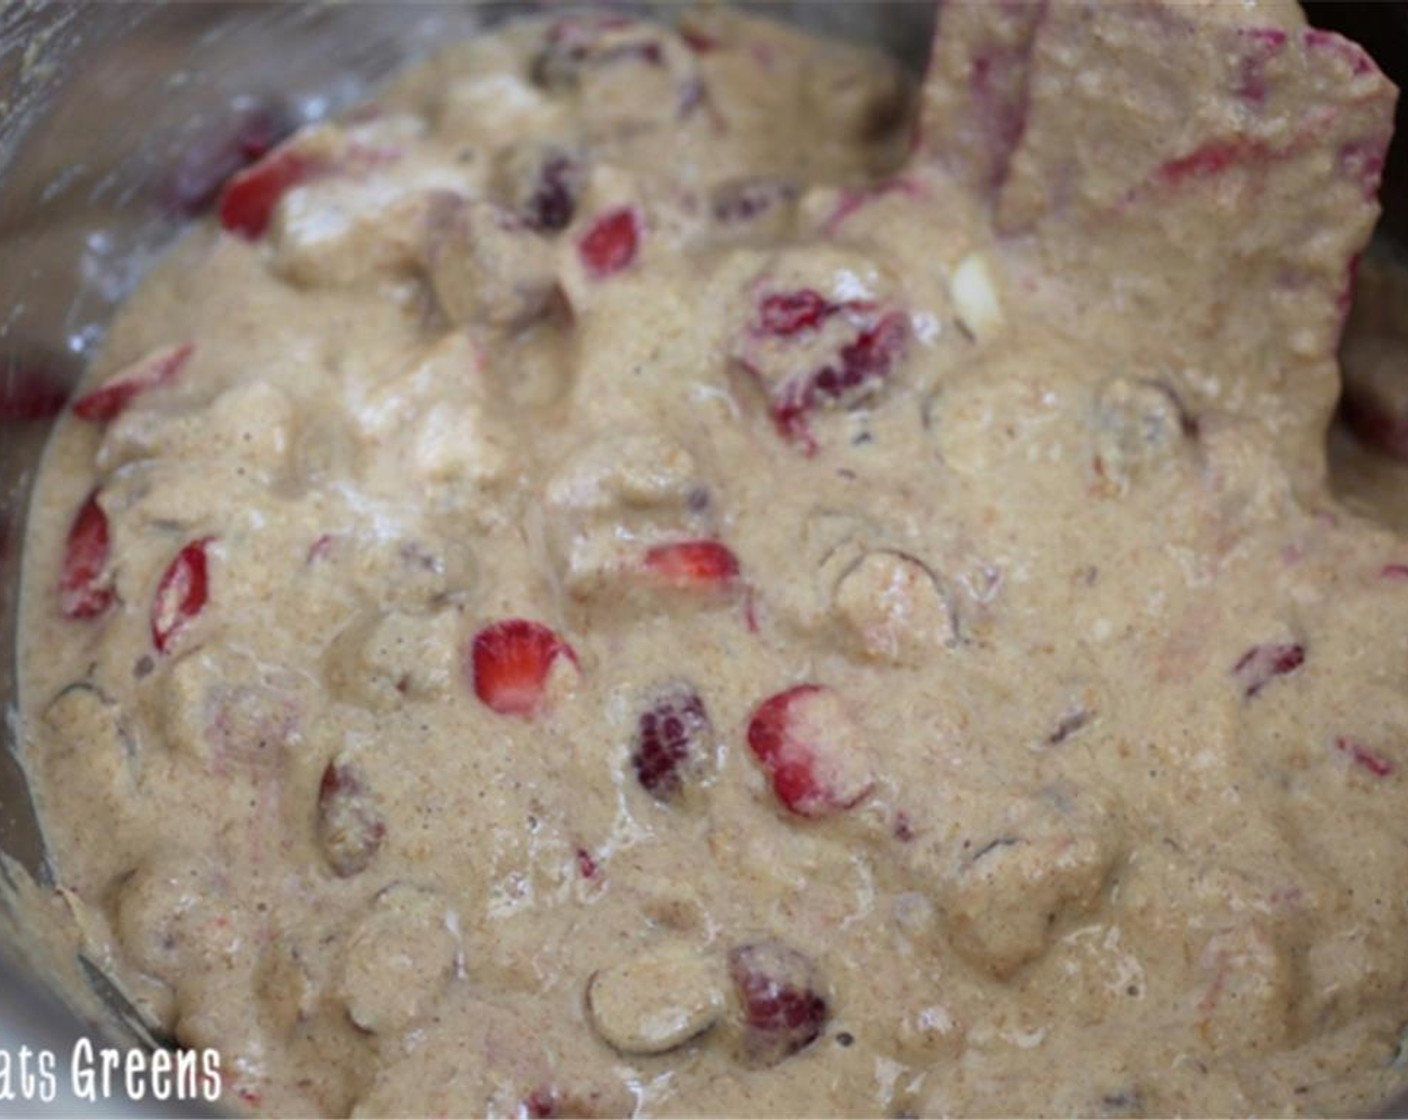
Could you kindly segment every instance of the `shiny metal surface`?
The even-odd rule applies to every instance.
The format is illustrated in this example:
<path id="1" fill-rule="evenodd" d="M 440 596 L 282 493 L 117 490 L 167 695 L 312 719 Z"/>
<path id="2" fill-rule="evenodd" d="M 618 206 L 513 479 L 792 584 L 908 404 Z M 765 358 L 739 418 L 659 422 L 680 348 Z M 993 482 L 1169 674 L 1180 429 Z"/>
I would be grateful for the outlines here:
<path id="1" fill-rule="evenodd" d="M 153 258 L 189 222 L 193 201 L 209 187 L 190 154 L 210 145 L 234 113 L 259 109 L 291 123 L 317 118 L 354 102 L 387 74 L 438 45 L 536 5 L 522 3 L 438 4 L 121 4 L 22 1 L 0 6 L 0 703 L 0 850 L 42 881 L 48 881 L 42 837 L 11 750 L 20 731 L 15 711 L 15 631 L 21 547 L 30 488 L 50 420 L 15 416 L 35 385 L 67 388 L 77 380 L 113 309 Z M 932 2 L 793 2 L 750 5 L 829 33 L 880 44 L 917 71 L 923 66 L 933 17 Z M 65 1052 L 79 1033 L 93 1034 L 100 1025 L 82 1021 L 32 975 L 0 912 L 0 1050 L 24 1042 Z M 1401 58 L 1408 40 L 1408 21 L 1394 14 L 1402 33 L 1374 31 L 1362 36 L 1382 61 Z M 163 1115 L 150 1100 L 138 1109 L 114 1100 L 90 1115 Z M 1385 1115 L 1408 1116 L 1408 1095 L 1389 1103 Z M 1342 22 L 1350 5 L 1333 4 L 1329 23 Z M 1408 221 L 1408 206 L 1389 209 Z M 115 1021 L 104 1028 L 121 1037 Z M 194 1114 L 189 1104 L 172 1113 Z"/>

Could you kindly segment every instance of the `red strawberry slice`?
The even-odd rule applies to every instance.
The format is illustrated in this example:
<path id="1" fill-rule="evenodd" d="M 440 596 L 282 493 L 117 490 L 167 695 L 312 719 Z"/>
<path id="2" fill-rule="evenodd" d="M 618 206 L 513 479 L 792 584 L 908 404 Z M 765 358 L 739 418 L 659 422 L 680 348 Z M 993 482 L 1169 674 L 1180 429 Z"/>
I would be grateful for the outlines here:
<path id="1" fill-rule="evenodd" d="M 860 324 L 875 311 L 875 303 L 865 300 L 831 301 L 813 288 L 801 288 L 767 293 L 759 302 L 757 319 L 749 328 L 756 336 L 790 338 L 819 328 L 836 315 L 846 314 Z"/>
<path id="2" fill-rule="evenodd" d="M 266 231 L 277 203 L 287 191 L 328 171 L 328 164 L 324 159 L 287 147 L 276 150 L 248 168 L 237 173 L 229 179 L 220 197 L 218 208 L 219 222 L 224 229 L 246 240 L 258 240 Z"/>
<path id="3" fill-rule="evenodd" d="M 60 610 L 65 617 L 74 620 L 90 619 L 104 613 L 115 597 L 107 567 L 110 553 L 109 526 L 107 516 L 98 502 L 98 492 L 95 488 L 88 496 L 75 518 L 68 533 L 59 579 Z"/>
<path id="4" fill-rule="evenodd" d="M 484 628 L 473 637 L 471 649 L 471 674 L 474 691 L 482 702 L 497 713 L 526 718 L 534 716 L 544 703 L 549 675 L 557 658 L 565 655 L 574 665 L 578 662 L 574 650 L 553 631 L 537 622 L 521 619 L 507 619 Z"/>
<path id="5" fill-rule="evenodd" d="M 203 610 L 207 603 L 209 591 L 209 572 L 207 548 L 213 538 L 203 538 L 187 543 L 171 562 L 159 581 L 151 612 L 151 635 L 158 653 L 167 653 L 190 624 Z"/>
<path id="6" fill-rule="evenodd" d="M 728 587 L 738 578 L 741 569 L 734 553 L 724 545 L 714 540 L 695 540 L 654 546 L 647 551 L 642 562 L 645 569 L 661 582 L 671 587 L 688 590 L 706 590 Z"/>
<path id="7" fill-rule="evenodd" d="M 73 411 L 78 418 L 93 423 L 106 423 L 121 414 L 138 395 L 173 381 L 185 366 L 194 352 L 194 343 L 187 342 L 158 349 L 120 370 L 101 385 L 85 394 L 74 403 Z"/>
<path id="8" fill-rule="evenodd" d="M 641 233 L 641 223 L 638 213 L 631 207 L 623 207 L 604 213 L 596 218 L 578 244 L 579 253 L 584 266 L 590 275 L 597 279 L 603 279 L 628 267 L 636 259 Z"/>
<path id="9" fill-rule="evenodd" d="M 748 745 L 770 778 L 776 796 L 793 814 L 813 818 L 825 817 L 857 806 L 873 789 L 875 784 L 869 759 L 862 744 L 859 730 L 831 688 L 804 683 L 767 699 L 756 709 L 747 731 Z"/>

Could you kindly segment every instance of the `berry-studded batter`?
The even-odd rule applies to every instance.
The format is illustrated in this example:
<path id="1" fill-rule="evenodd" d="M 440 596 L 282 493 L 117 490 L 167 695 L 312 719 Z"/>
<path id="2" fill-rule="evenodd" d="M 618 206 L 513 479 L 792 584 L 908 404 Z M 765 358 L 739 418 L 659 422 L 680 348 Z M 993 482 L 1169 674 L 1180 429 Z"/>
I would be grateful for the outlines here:
<path id="1" fill-rule="evenodd" d="M 185 239 L 132 297 L 50 447 L 35 499 L 24 621 L 26 749 L 60 882 L 99 960 L 150 1018 L 186 1045 L 221 1048 L 232 1105 L 267 1114 L 770 1115 L 1316 1113 L 1371 1109 L 1405 1079 L 1398 1037 L 1408 1015 L 1408 542 L 1340 507 L 1324 486 L 1324 447 L 1354 260 L 1369 236 L 1395 92 L 1362 51 L 1280 4 L 1086 3 L 945 5 L 922 90 L 882 59 L 718 10 L 667 27 L 574 9 L 451 48 L 348 119 L 303 130 L 225 183 L 214 219 Z"/>

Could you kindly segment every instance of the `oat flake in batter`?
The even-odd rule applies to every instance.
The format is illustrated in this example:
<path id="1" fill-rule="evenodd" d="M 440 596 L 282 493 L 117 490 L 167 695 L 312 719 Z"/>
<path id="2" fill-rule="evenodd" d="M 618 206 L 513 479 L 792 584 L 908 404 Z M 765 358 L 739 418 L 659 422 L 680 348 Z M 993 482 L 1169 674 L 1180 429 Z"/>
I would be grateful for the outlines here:
<path id="1" fill-rule="evenodd" d="M 1408 542 L 1340 508 L 1324 488 L 1324 447 L 1352 261 L 1369 236 L 1395 93 L 1363 52 L 1281 4 L 1079 3 L 946 5 L 928 78 L 916 98 L 888 62 L 723 11 L 683 17 L 679 30 L 576 10 L 452 48 L 343 123 L 312 126 L 227 183 L 215 220 L 178 245 L 114 322 L 101 361 L 54 438 L 36 494 L 24 619 L 26 748 L 64 897 L 85 917 L 92 954 L 184 1045 L 220 1047 L 234 1103 L 265 1114 L 758 1115 L 1313 1113 L 1371 1109 L 1404 1079 L 1394 1062 L 1408 989 Z"/>

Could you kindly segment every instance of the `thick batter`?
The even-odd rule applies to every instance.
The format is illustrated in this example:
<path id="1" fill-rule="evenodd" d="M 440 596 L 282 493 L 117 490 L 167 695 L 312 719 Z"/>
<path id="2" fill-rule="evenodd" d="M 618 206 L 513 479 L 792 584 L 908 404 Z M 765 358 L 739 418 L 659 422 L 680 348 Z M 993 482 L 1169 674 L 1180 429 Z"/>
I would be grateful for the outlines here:
<path id="1" fill-rule="evenodd" d="M 215 222 L 189 236 L 133 297 L 50 450 L 36 495 L 24 619 L 27 752 L 65 896 L 84 918 L 92 952 L 182 1044 L 220 1047 L 233 1094 L 251 1111 L 280 1114 L 767 1115 L 1314 1113 L 1370 1109 L 1404 1080 L 1399 1048 L 1408 995 L 1408 542 L 1339 507 L 1324 488 L 1324 444 L 1353 259 L 1368 237 L 1395 92 L 1363 53 L 1278 4 L 951 4 L 918 103 L 889 63 L 724 12 L 686 17 L 678 30 L 574 11 L 451 49 L 351 120 L 309 129 L 227 184 Z"/>

